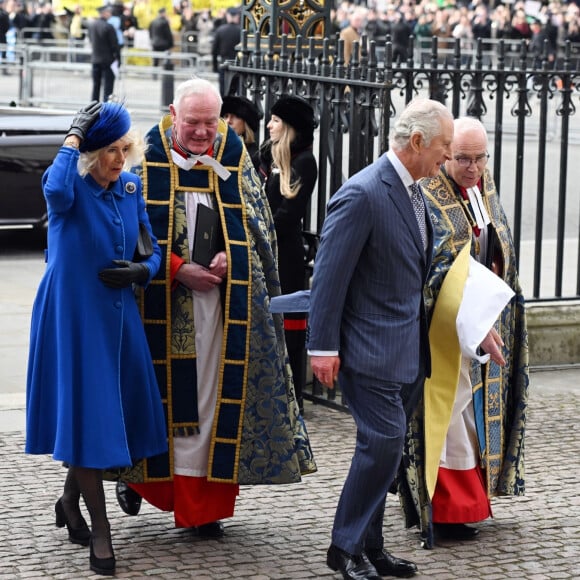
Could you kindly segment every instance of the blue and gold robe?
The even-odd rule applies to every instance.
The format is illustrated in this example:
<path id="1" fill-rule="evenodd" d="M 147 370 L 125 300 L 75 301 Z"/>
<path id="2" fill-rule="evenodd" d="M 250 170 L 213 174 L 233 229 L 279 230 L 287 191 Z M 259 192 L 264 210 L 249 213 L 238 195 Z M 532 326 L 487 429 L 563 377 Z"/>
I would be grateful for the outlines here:
<path id="1" fill-rule="evenodd" d="M 197 431 L 195 326 L 191 291 L 179 285 L 172 288 L 170 277 L 172 253 L 189 262 L 189 252 L 185 210 L 185 194 L 190 191 L 214 194 L 214 207 L 219 211 L 227 254 L 228 270 L 222 293 L 224 335 L 219 373 L 218 393 L 209 454 L 207 481 L 237 484 L 275 484 L 299 482 L 302 474 L 315 472 L 316 468 L 303 420 L 298 411 L 285 347 L 282 316 L 269 313 L 270 298 L 281 293 L 275 258 L 276 240 L 271 212 L 250 158 L 239 137 L 221 119 L 213 149 L 213 157 L 232 174 L 225 180 L 220 179 L 210 166 L 199 164 L 188 171 L 179 168 L 171 160 L 171 116 L 166 116 L 148 135 L 149 150 L 142 167 L 144 194 L 153 230 L 162 249 L 163 259 L 158 273 L 142 300 L 142 314 L 166 414 L 169 452 L 143 462 L 122 478 L 135 482 L 171 481 L 173 474 L 173 441 L 176 436 L 193 434 Z"/>
<path id="2" fill-rule="evenodd" d="M 501 264 L 501 277 L 516 294 L 499 317 L 495 327 L 504 341 L 503 354 L 507 364 L 502 368 L 492 361 L 483 365 L 473 359 L 471 367 L 471 382 L 480 456 L 480 465 L 483 470 L 488 497 L 500 495 L 522 495 L 525 490 L 524 459 L 524 441 L 529 379 L 528 370 L 528 343 L 524 299 L 517 274 L 513 242 L 510 229 L 490 172 L 486 170 L 483 176 L 482 197 L 491 220 L 488 230 L 488 254 Z M 456 185 L 442 169 L 437 176 L 421 183 L 427 202 L 434 228 L 434 252 L 432 266 L 425 290 L 425 303 L 431 314 L 440 289 L 447 273 L 460 251 L 472 240 L 474 220 Z M 424 405 L 422 400 L 410 420 L 399 478 L 399 492 L 407 527 L 419 525 L 424 547 L 433 548 L 433 536 L 431 505 L 425 479 L 425 424 Z"/>

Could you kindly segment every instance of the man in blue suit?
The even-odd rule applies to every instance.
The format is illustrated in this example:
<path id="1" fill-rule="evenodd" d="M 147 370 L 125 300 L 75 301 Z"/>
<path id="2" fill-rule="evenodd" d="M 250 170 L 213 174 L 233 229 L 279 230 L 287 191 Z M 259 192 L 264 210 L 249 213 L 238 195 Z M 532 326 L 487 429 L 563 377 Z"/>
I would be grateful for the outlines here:
<path id="1" fill-rule="evenodd" d="M 388 152 L 348 180 L 330 200 L 315 263 L 310 305 L 308 347 L 313 372 L 321 383 L 331 389 L 339 379 L 344 400 L 351 411 L 357 427 L 356 447 L 336 512 L 326 564 L 332 569 L 340 571 L 346 580 L 376 580 L 385 575 L 412 577 L 418 569 L 414 563 L 393 556 L 384 550 L 382 528 L 386 497 L 400 463 L 406 427 L 406 413 L 411 411 L 425 376 L 430 375 L 430 356 L 423 296 L 423 287 L 430 265 L 433 244 L 431 223 L 425 209 L 423 194 L 416 184 L 420 178 L 437 175 L 441 164 L 451 158 L 450 148 L 453 137 L 453 117 L 440 102 L 417 98 L 409 104 L 396 121 Z"/>

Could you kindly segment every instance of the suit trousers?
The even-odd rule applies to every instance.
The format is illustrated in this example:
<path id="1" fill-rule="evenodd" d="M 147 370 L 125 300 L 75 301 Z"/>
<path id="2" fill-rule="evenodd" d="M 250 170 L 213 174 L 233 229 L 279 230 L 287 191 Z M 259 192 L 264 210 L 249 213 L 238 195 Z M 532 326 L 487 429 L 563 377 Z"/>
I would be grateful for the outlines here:
<path id="1" fill-rule="evenodd" d="M 351 554 L 358 555 L 365 549 L 379 549 L 383 547 L 383 520 L 387 493 L 396 475 L 401 459 L 406 427 L 406 418 L 400 391 L 408 385 L 375 380 L 348 372 L 341 372 L 339 382 L 344 399 L 352 414 L 357 428 L 356 445 L 351 464 L 338 504 L 332 532 L 332 544 Z"/>
<path id="2" fill-rule="evenodd" d="M 100 63 L 92 63 L 92 79 L 93 83 L 92 94 L 92 100 L 94 100 L 106 102 L 113 93 L 115 77 L 110 64 Z M 103 87 L 103 93 L 101 98 L 101 84 Z"/>

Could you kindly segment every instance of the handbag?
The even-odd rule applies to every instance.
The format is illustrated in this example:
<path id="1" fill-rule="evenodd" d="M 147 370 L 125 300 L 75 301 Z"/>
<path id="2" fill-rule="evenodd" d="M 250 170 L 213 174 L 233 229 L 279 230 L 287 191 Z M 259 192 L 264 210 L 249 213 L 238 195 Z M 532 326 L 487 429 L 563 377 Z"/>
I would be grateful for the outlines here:
<path id="1" fill-rule="evenodd" d="M 151 237 L 145 224 L 139 222 L 139 232 L 135 252 L 133 258 L 133 262 L 139 262 L 147 259 L 153 255 L 153 243 Z"/>

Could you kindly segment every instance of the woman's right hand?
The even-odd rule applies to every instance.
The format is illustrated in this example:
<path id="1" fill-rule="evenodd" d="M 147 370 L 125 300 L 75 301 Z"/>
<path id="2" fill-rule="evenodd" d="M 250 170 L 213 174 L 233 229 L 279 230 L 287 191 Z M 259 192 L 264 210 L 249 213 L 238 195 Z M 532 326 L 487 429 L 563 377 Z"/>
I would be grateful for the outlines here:
<path id="1" fill-rule="evenodd" d="M 86 138 L 86 135 L 91 126 L 96 122 L 99 117 L 102 106 L 102 103 L 93 100 L 91 103 L 80 110 L 73 119 L 66 137 L 73 135 L 77 137 L 82 141 Z"/>

